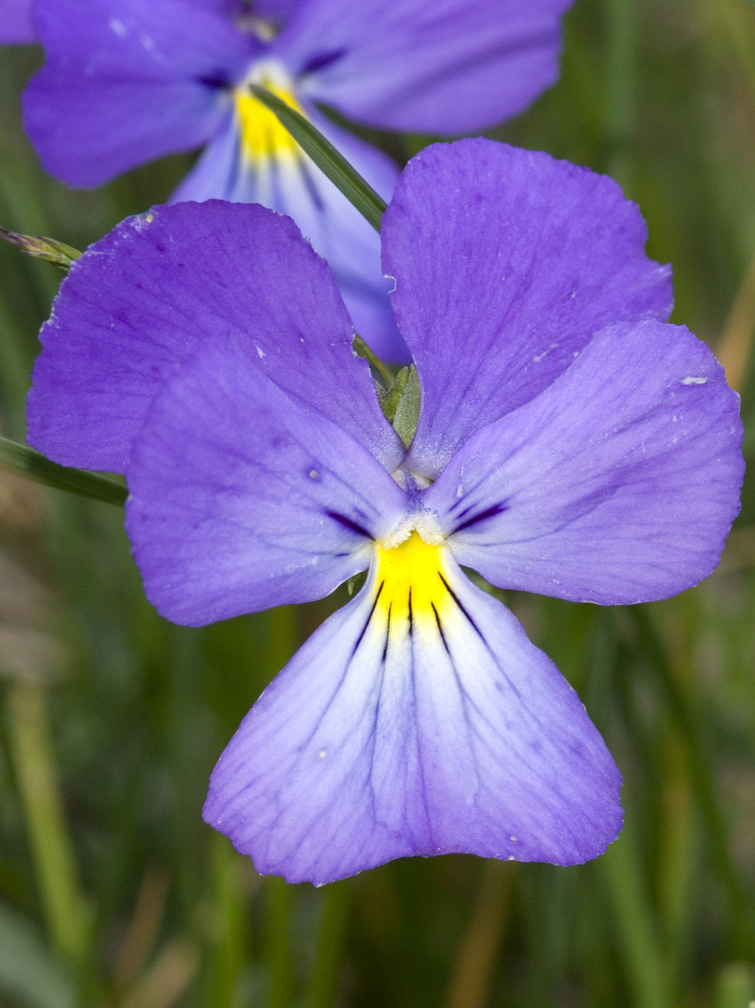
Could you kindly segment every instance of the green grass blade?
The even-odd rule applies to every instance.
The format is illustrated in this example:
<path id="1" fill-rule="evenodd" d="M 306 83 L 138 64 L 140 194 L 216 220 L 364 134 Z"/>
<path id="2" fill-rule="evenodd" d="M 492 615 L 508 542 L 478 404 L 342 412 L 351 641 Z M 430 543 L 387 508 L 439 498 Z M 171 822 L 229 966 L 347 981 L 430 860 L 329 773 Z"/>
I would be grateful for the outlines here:
<path id="1" fill-rule="evenodd" d="M 60 465 L 51 461 L 35 450 L 25 445 L 0 437 L 0 467 L 6 470 L 43 484 L 88 498 L 123 506 L 127 497 L 127 490 L 124 485 L 109 477 L 98 474 Z"/>
<path id="2" fill-rule="evenodd" d="M 51 940 L 60 956 L 69 962 L 80 963 L 85 959 L 88 942 L 88 911 L 79 885 L 78 872 L 60 790 L 50 734 L 46 696 L 42 687 L 19 682 L 11 691 L 8 705 L 11 751 L 26 816 L 29 838 L 35 862 Z"/>
<path id="3" fill-rule="evenodd" d="M 381 216 L 387 205 L 336 149 L 308 120 L 275 95 L 260 86 L 252 85 L 251 90 L 255 97 L 271 111 L 307 154 L 375 229 L 379 231 Z"/>

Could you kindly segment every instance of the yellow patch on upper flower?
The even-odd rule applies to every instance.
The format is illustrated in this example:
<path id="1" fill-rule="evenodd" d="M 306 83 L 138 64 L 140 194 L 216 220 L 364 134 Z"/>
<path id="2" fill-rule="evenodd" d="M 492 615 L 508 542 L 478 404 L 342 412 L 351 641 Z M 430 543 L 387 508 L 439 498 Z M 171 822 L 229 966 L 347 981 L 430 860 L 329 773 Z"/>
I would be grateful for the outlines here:
<path id="1" fill-rule="evenodd" d="M 295 157 L 299 148 L 296 142 L 271 111 L 252 94 L 241 87 L 234 92 L 235 109 L 240 131 L 242 153 L 248 160 L 257 161 L 275 157 Z M 294 96 L 292 88 L 263 77 L 254 82 L 269 90 L 293 109 L 303 115 L 303 110 Z"/>
<path id="2" fill-rule="evenodd" d="M 451 599 L 447 582 L 443 576 L 443 554 L 444 546 L 425 542 L 416 531 L 412 531 L 408 538 L 399 544 L 389 548 L 376 544 L 376 573 L 375 586 L 378 593 L 376 608 L 394 624 L 407 619 L 411 623 L 428 619 L 437 622 Z"/>

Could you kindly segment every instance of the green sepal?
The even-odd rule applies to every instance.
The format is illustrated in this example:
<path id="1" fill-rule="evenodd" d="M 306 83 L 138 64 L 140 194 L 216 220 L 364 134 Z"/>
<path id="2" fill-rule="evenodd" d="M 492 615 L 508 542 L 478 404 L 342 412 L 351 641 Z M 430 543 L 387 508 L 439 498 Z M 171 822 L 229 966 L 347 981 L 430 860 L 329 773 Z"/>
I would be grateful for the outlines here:
<path id="1" fill-rule="evenodd" d="M 420 410 L 421 397 L 420 386 L 416 368 L 413 364 L 405 369 L 408 373 L 403 390 L 400 396 L 392 423 L 407 449 L 411 446 L 417 428 Z"/>
<path id="2" fill-rule="evenodd" d="M 87 471 L 59 465 L 28 446 L 0 437 L 0 468 L 43 484 L 93 499 L 122 506 L 125 502 L 128 492 L 126 486 L 110 477 Z"/>
<path id="3" fill-rule="evenodd" d="M 421 396 L 416 366 L 410 365 L 402 368 L 389 388 L 383 390 L 376 381 L 376 387 L 381 408 L 386 417 L 400 436 L 406 448 L 409 448 L 416 432 L 419 415 Z"/>
<path id="4" fill-rule="evenodd" d="M 17 233 L 0 227 L 0 237 L 17 247 L 27 254 L 51 262 L 64 272 L 68 272 L 72 263 L 83 255 L 80 251 L 62 242 L 44 236 L 33 236 Z"/>
<path id="5" fill-rule="evenodd" d="M 381 408 L 388 421 L 393 425 L 398 406 L 407 383 L 409 375 L 409 367 L 403 367 L 398 373 L 392 383 L 387 389 L 383 387 L 376 381 L 376 389 Z"/>

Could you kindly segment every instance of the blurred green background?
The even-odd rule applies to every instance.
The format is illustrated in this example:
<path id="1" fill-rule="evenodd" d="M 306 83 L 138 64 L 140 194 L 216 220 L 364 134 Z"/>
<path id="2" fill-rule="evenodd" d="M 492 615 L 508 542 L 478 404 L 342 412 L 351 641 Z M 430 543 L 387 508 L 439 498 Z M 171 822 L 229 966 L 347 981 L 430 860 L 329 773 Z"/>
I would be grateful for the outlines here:
<path id="1" fill-rule="evenodd" d="M 161 620 L 145 602 L 116 507 L 93 503 L 0 472 L 0 1005 L 12 1008 L 331 1008 L 747 1008 L 755 993 L 755 489 L 747 480 L 741 513 L 718 571 L 700 587 L 663 603 L 615 610 L 505 593 L 506 600 L 579 691 L 625 775 L 626 829 L 604 858 L 577 868 L 490 862 L 464 856 L 399 861 L 321 890 L 262 877 L 199 817 L 209 771 L 249 705 L 298 645 L 341 599 L 236 619 L 204 630 L 182 630 Z M 732 385 L 742 393 L 745 424 L 753 413 L 752 341 L 755 334 L 755 5 L 747 0 L 577 0 L 567 19 L 562 78 L 528 113 L 490 135 L 610 172 L 640 205 L 650 227 L 649 254 L 674 266 L 678 320 L 718 350 Z M 43 175 L 19 125 L 18 95 L 41 59 L 34 47 L 0 51 L 0 225 L 26 233 L 51 235 L 82 249 L 128 215 L 166 198 L 187 167 L 182 157 L 147 167 L 96 192 L 73 192 Z M 0 248 L 0 422 L 5 436 L 24 439 L 23 405 L 40 328 L 61 274 L 5 245 Z M 380 137 L 392 154 L 405 159 L 425 138 Z"/>

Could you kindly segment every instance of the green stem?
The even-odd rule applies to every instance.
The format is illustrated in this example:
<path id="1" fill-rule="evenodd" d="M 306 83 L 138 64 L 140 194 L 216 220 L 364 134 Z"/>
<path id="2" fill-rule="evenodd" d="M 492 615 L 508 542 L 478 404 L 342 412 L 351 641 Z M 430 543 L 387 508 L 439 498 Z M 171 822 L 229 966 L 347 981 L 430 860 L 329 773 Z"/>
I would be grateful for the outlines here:
<path id="1" fill-rule="evenodd" d="M 376 230 L 380 231 L 380 223 L 386 204 L 376 192 L 325 137 L 303 116 L 274 94 L 258 85 L 251 85 L 251 91 L 259 101 L 269 109 L 314 162 Z"/>
<path id="2" fill-rule="evenodd" d="M 267 957 L 269 972 L 269 983 L 268 1008 L 290 1008 L 293 1001 L 293 967 L 291 945 L 291 920 L 293 905 L 293 890 L 282 878 L 270 877 L 267 881 L 268 911 L 267 920 Z"/>
<path id="3" fill-rule="evenodd" d="M 621 836 L 596 863 L 605 886 L 620 940 L 619 947 L 624 958 L 630 985 L 634 989 L 636 1005 L 640 1008 L 667 1008 L 675 1002 L 671 996 L 669 978 L 665 966 L 657 923 L 645 883 L 645 876 L 631 819 L 628 814 Z"/>
<path id="4" fill-rule="evenodd" d="M 608 171 L 625 188 L 631 185 L 633 140 L 635 125 L 636 83 L 635 62 L 636 58 L 637 6 L 634 0 L 616 0 L 606 6 L 607 28 L 607 62 L 605 75 L 606 87 L 606 125 L 605 132 L 610 144 Z"/>
<path id="5" fill-rule="evenodd" d="M 70 961 L 82 963 L 86 955 L 88 935 L 86 907 L 78 885 L 77 871 L 57 783 L 48 722 L 47 699 L 41 686 L 20 683 L 11 688 L 9 698 L 10 742 L 43 902 L 52 941 L 57 951 Z"/>
<path id="6" fill-rule="evenodd" d="M 684 739 L 696 800 L 708 827 L 714 858 L 730 904 L 730 946 L 738 955 L 746 955 L 745 950 L 751 947 L 752 933 L 752 921 L 747 902 L 732 858 L 728 832 L 720 812 L 711 773 L 714 762 L 706 744 L 704 715 L 694 700 L 685 696 L 674 679 L 667 651 L 645 607 L 631 606 L 626 608 L 636 628 L 637 639 L 657 676 L 656 680 L 673 718 Z"/>
<path id="7" fill-rule="evenodd" d="M 321 923 L 318 938 L 315 964 L 306 1002 L 307 1008 L 332 1008 L 337 999 L 339 977 L 351 897 L 351 884 L 349 880 L 330 884 L 322 891 L 323 903 Z"/>
<path id="8" fill-rule="evenodd" d="M 51 461 L 35 450 L 25 445 L 0 437 L 0 468 L 4 469 L 40 483 L 93 499 L 123 506 L 129 492 L 124 485 L 109 477 L 98 474 L 60 465 Z"/>
<path id="9" fill-rule="evenodd" d="M 353 347 L 356 354 L 369 362 L 377 371 L 380 375 L 385 385 L 386 390 L 390 390 L 394 380 L 394 375 L 390 368 L 378 357 L 361 336 L 357 334 L 354 338 L 353 343 Z"/>

